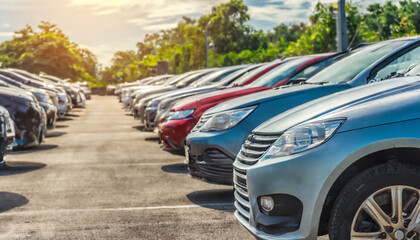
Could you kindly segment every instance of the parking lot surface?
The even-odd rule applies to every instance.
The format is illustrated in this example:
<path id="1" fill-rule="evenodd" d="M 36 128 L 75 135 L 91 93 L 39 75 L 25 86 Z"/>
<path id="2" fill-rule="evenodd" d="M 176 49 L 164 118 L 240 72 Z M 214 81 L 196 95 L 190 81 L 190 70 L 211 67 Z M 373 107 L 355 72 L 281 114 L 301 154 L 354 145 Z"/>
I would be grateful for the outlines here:
<path id="1" fill-rule="evenodd" d="M 186 167 L 183 163 L 184 157 L 160 151 L 155 133 L 143 132 L 138 122 L 124 112 L 115 97 L 94 97 L 85 109 L 76 109 L 63 121 L 58 122 L 56 129 L 48 133 L 48 137 L 42 145 L 33 149 L 15 152 L 7 157 L 9 167 L 0 171 L 0 238 L 5 239 L 252 239 L 251 235 L 237 222 L 233 215 L 233 192 L 231 187 L 212 185 L 188 178 Z"/>

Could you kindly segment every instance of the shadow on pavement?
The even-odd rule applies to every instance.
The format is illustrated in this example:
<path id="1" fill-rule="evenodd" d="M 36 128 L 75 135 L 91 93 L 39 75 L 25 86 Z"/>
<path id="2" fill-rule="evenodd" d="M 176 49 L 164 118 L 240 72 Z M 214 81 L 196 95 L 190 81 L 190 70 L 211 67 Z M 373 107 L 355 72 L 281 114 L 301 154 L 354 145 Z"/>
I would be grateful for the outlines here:
<path id="1" fill-rule="evenodd" d="M 11 175 L 20 174 L 36 170 L 43 168 L 48 165 L 43 163 L 33 162 L 24 162 L 12 161 L 5 164 L 7 165 L 1 168 L 0 169 L 0 176 L 7 176 Z M 1 205 L 0 203 L 0 207 L 1 209 Z"/>
<path id="2" fill-rule="evenodd" d="M 72 114 L 66 114 L 66 116 L 71 117 L 80 117 L 80 115 Z"/>
<path id="3" fill-rule="evenodd" d="M 166 165 L 161 167 L 161 169 L 165 172 L 172 173 L 183 174 L 187 174 L 188 172 L 187 165 L 185 164 L 172 164 L 170 165 Z"/>
<path id="4" fill-rule="evenodd" d="M 67 125 L 56 125 L 56 128 L 66 128 L 70 126 Z"/>
<path id="5" fill-rule="evenodd" d="M 235 209 L 234 204 L 234 194 L 232 189 L 218 189 L 214 190 L 209 190 L 197 191 L 187 194 L 187 198 L 193 203 L 203 207 L 217 210 L 230 212 L 234 212 Z"/>
<path id="6" fill-rule="evenodd" d="M 50 132 L 46 134 L 46 137 L 49 138 L 59 137 L 64 135 L 68 133 L 66 132 Z"/>
<path id="7" fill-rule="evenodd" d="M 138 125 L 140 126 L 133 126 L 132 128 L 136 129 L 140 131 L 144 131 L 145 127 L 142 125 Z"/>
<path id="8" fill-rule="evenodd" d="M 41 145 L 23 149 L 18 149 L 12 152 L 11 155 L 15 155 L 22 154 L 31 153 L 35 152 L 40 151 L 50 150 L 58 147 L 58 145 L 52 144 L 41 144 Z"/>
<path id="9" fill-rule="evenodd" d="M 150 138 L 145 138 L 145 141 L 150 141 L 155 142 L 159 141 L 159 138 L 157 137 L 148 137 Z"/>
<path id="10" fill-rule="evenodd" d="M 14 208 L 22 206 L 27 204 L 29 201 L 27 198 L 19 194 L 8 192 L 0 192 L 0 213 L 8 211 Z"/>
<path id="11" fill-rule="evenodd" d="M 74 119 L 69 117 L 64 117 L 62 118 L 61 118 L 57 120 L 58 122 L 67 121 L 71 121 Z"/>
<path id="12" fill-rule="evenodd" d="M 160 149 L 166 152 L 170 153 L 174 155 L 183 156 L 185 156 L 185 150 L 183 149 L 173 150 L 175 149 L 165 149 L 164 145 L 163 147 L 162 145 Z"/>

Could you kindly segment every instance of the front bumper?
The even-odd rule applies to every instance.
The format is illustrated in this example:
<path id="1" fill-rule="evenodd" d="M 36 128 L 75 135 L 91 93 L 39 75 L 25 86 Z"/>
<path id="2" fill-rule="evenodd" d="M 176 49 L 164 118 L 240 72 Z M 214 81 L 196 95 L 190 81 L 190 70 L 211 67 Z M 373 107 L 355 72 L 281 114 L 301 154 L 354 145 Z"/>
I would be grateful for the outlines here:
<path id="1" fill-rule="evenodd" d="M 146 130 L 148 130 L 152 131 L 156 127 L 155 122 L 156 115 L 157 111 L 157 108 L 155 107 L 149 107 L 145 109 L 145 114 L 144 112 L 145 120 L 145 126 Z"/>
<path id="2" fill-rule="evenodd" d="M 197 122 L 197 120 L 191 117 L 186 119 L 176 120 L 169 120 L 162 125 L 160 129 L 161 135 L 161 139 L 166 149 L 179 150 L 183 149 L 184 145 L 184 141 L 186 137 L 190 132 Z"/>
<path id="3" fill-rule="evenodd" d="M 137 106 L 137 111 L 138 117 L 141 123 L 144 124 L 145 122 L 145 116 L 146 104 L 145 106 L 144 101 L 141 101 Z"/>
<path id="4" fill-rule="evenodd" d="M 188 146 L 190 159 L 188 164 L 189 170 L 189 174 L 193 177 L 208 182 L 217 184 L 232 185 L 233 183 L 233 168 L 232 166 L 235 158 L 248 134 L 251 130 L 248 124 L 242 122 L 233 128 L 225 131 L 211 132 L 191 132 L 187 137 L 185 141 L 186 145 Z"/>
<path id="5" fill-rule="evenodd" d="M 243 164 L 237 158 L 233 164 L 234 168 L 235 196 L 236 200 L 235 205 L 237 209 L 235 215 L 242 224 L 253 234 L 258 238 L 265 239 L 306 239 L 311 240 L 317 238 L 320 219 L 325 200 L 332 186 L 342 173 L 355 162 L 366 156 L 386 149 L 420 147 L 418 121 L 396 123 L 391 126 L 385 125 L 357 130 L 337 133 L 327 142 L 313 149 L 291 155 L 274 158 L 260 159 L 253 165 Z M 258 219 L 263 214 L 258 204 L 258 197 L 278 194 L 286 194 L 297 198 L 304 205 L 298 230 L 270 233 L 265 230 L 267 226 L 262 227 L 262 223 Z M 244 193 L 248 195 L 246 199 L 240 196 Z"/>
<path id="6" fill-rule="evenodd" d="M 271 159 L 261 160 L 254 165 L 247 165 L 236 160 L 233 165 L 235 170 L 234 170 L 236 218 L 256 237 L 262 239 L 316 239 L 319 220 L 323 206 L 323 199 L 329 191 L 323 188 L 338 161 L 344 157 L 331 154 L 336 149 L 327 143 L 309 151 L 294 155 Z M 258 202 L 259 197 L 268 195 L 272 196 L 278 194 L 285 194 L 297 198 L 303 205 L 303 212 L 300 216 L 301 220 L 295 229 L 290 230 L 282 225 L 285 223 L 279 225 L 286 216 L 267 216 L 260 208 Z M 261 221 L 262 217 L 266 220 Z"/>
<path id="7" fill-rule="evenodd" d="M 58 116 L 59 120 L 60 118 L 64 118 L 66 114 L 69 110 L 68 111 L 68 107 L 67 103 L 59 103 L 58 107 L 57 108 Z"/>
<path id="8" fill-rule="evenodd" d="M 48 112 L 46 112 L 47 116 L 47 128 L 50 129 L 54 129 L 55 127 L 58 114 L 57 115 L 57 110 L 54 106 L 54 108 L 50 107 L 52 108 L 48 109 Z"/>

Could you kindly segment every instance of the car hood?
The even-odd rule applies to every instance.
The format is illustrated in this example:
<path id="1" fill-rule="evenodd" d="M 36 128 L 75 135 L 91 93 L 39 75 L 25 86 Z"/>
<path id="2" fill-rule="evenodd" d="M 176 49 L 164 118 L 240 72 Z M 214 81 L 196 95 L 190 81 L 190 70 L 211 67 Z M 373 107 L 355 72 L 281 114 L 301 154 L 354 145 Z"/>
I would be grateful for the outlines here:
<path id="1" fill-rule="evenodd" d="M 288 102 L 286 98 L 297 96 L 295 95 L 300 95 L 304 98 L 306 95 L 312 99 L 312 93 L 320 94 L 323 96 L 339 91 L 349 88 L 349 86 L 345 84 L 316 85 L 308 85 L 298 85 L 287 87 L 281 87 L 240 97 L 224 102 L 208 110 L 205 114 L 210 114 L 252 106 L 262 104 L 266 102 L 274 101 L 280 99 L 284 99 L 284 104 L 294 104 L 294 102 Z"/>
<path id="2" fill-rule="evenodd" d="M 135 91 L 133 94 L 134 95 L 150 94 L 162 92 L 172 90 L 177 88 L 173 86 L 161 86 L 157 87 L 157 86 L 155 87 L 147 88 Z"/>
<path id="3" fill-rule="evenodd" d="M 212 92 L 198 95 L 199 96 L 193 96 L 181 101 L 174 107 L 174 111 L 181 111 L 189 109 L 195 109 L 201 105 L 205 105 L 216 102 L 230 99 L 257 92 L 264 90 L 269 89 L 268 87 L 235 87 Z"/>
<path id="4" fill-rule="evenodd" d="M 181 89 L 176 90 L 158 97 L 155 100 L 161 101 L 168 98 L 176 97 L 188 94 L 191 94 L 203 92 L 213 91 L 222 88 L 219 86 L 207 86 L 203 87 L 199 87 L 197 88 L 193 87 L 189 87 Z"/>
<path id="5" fill-rule="evenodd" d="M 291 127 L 303 122 L 322 121 L 334 119 L 347 119 L 345 123 L 338 131 L 341 132 L 373 126 L 408 120 L 420 117 L 418 110 L 420 107 L 420 77 L 408 77 L 406 78 L 398 79 L 398 81 L 385 81 L 362 86 L 333 94 L 317 99 L 289 110 L 263 123 L 254 130 L 255 133 L 264 134 L 280 134 Z"/>
<path id="6" fill-rule="evenodd" d="M 0 87 L 0 94 L 5 95 L 12 97 L 22 98 L 28 101 L 34 101 L 33 97 L 32 97 L 30 92 L 26 90 L 19 91 L 18 89 L 14 89 L 5 87 Z"/>

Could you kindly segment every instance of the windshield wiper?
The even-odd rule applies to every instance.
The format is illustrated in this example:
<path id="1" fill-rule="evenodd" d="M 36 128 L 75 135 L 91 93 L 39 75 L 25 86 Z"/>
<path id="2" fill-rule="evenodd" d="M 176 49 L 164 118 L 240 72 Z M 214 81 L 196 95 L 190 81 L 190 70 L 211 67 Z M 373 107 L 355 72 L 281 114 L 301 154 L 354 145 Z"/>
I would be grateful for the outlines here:
<path id="1" fill-rule="evenodd" d="M 323 85 L 331 83 L 332 82 L 325 81 L 323 82 L 305 82 L 301 84 L 317 85 Z"/>

